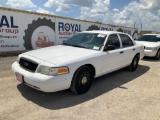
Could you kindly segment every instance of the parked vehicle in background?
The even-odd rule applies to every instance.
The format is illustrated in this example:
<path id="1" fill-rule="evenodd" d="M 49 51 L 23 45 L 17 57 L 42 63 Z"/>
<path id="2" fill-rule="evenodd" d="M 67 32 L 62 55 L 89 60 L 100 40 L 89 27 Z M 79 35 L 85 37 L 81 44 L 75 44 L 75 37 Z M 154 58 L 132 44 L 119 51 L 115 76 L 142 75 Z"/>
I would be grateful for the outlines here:
<path id="1" fill-rule="evenodd" d="M 145 34 L 141 36 L 135 41 L 138 43 L 139 43 L 143 44 L 145 49 L 144 50 L 144 54 L 145 52 L 144 56 L 151 57 L 153 57 L 158 60 L 160 57 L 160 34 Z"/>
<path id="2" fill-rule="evenodd" d="M 41 91 L 48 92 L 53 92 L 62 90 L 70 88 L 73 92 L 78 94 L 82 94 L 88 91 L 91 86 L 93 79 L 116 70 L 126 67 L 131 71 L 135 71 L 137 69 L 139 60 L 143 58 L 144 54 L 144 49 L 143 45 L 136 43 L 128 34 L 114 31 L 85 31 L 77 34 L 73 36 L 61 45 L 54 46 L 40 49 L 24 53 L 19 55 L 17 61 L 12 64 L 12 69 L 15 73 L 19 81 L 31 87 Z"/>

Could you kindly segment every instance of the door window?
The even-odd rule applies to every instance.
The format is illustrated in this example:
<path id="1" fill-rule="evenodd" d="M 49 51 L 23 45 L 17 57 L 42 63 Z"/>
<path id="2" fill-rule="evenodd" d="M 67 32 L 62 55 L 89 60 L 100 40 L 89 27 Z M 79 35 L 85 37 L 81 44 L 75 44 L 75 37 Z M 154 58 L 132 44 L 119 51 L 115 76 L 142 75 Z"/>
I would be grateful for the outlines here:
<path id="1" fill-rule="evenodd" d="M 106 45 L 106 46 L 111 45 L 115 45 L 116 49 L 119 48 L 120 48 L 120 44 L 119 39 L 117 35 L 118 34 L 111 34 L 113 35 L 109 35 Z"/>

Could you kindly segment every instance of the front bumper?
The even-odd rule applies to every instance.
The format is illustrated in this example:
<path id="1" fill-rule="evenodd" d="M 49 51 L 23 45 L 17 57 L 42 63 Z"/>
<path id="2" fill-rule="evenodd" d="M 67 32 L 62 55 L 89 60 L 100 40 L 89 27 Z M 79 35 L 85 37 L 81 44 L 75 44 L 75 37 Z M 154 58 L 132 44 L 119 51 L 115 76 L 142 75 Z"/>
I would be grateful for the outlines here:
<path id="1" fill-rule="evenodd" d="M 149 50 L 144 50 L 144 56 L 151 57 L 155 57 L 157 53 L 157 51 Z"/>
<path id="2" fill-rule="evenodd" d="M 12 69 L 16 75 L 17 73 L 23 76 L 23 81 L 24 81 L 23 83 L 35 89 L 45 92 L 54 92 L 66 89 L 68 89 L 70 86 L 73 75 L 69 74 L 60 75 L 56 76 L 52 76 L 44 75 L 43 74 L 30 72 L 24 69 L 16 62 L 15 61 L 12 65 Z"/>

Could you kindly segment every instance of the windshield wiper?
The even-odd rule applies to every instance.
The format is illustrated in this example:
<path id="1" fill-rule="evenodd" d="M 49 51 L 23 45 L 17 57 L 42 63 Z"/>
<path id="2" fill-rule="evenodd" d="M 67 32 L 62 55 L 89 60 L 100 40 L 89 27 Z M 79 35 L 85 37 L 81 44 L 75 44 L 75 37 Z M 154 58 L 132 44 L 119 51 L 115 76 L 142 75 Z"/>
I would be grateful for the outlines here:
<path id="1" fill-rule="evenodd" d="M 61 44 L 64 45 L 70 46 L 83 48 L 88 48 L 86 46 L 80 45 L 75 45 L 69 44 L 64 42 L 64 43 Z"/>
<path id="2" fill-rule="evenodd" d="M 71 46 L 70 44 L 64 42 L 63 44 L 62 42 L 62 45 L 66 45 Z"/>
<path id="3" fill-rule="evenodd" d="M 88 48 L 86 46 L 78 45 L 70 45 L 74 47 L 86 48 Z"/>

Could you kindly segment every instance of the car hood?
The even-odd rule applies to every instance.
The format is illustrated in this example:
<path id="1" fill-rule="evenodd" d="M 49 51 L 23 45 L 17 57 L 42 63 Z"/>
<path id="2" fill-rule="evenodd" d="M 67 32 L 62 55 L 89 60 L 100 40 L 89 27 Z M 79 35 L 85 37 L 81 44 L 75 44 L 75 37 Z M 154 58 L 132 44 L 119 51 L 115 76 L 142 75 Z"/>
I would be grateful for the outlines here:
<path id="1" fill-rule="evenodd" d="M 24 53 L 25 56 L 30 56 L 41 60 L 47 62 L 51 63 L 56 65 L 59 64 L 70 62 L 73 62 L 78 59 L 78 60 L 85 59 L 89 58 L 97 53 L 99 53 L 99 51 L 82 48 L 74 47 L 70 46 L 58 45 L 56 46 L 55 46 L 39 49 Z"/>
<path id="2" fill-rule="evenodd" d="M 160 42 L 153 42 L 141 41 L 136 41 L 136 43 L 140 43 L 147 47 L 155 47 L 160 46 Z"/>

